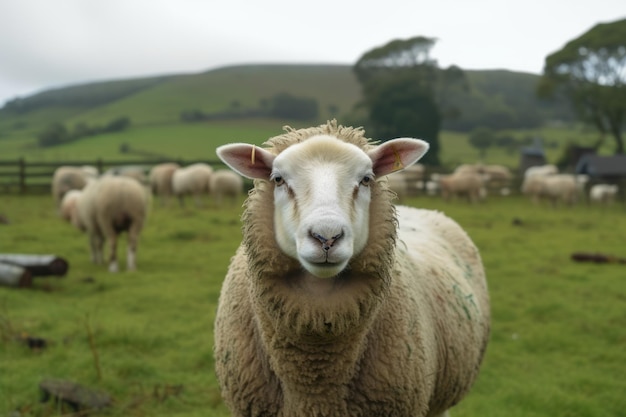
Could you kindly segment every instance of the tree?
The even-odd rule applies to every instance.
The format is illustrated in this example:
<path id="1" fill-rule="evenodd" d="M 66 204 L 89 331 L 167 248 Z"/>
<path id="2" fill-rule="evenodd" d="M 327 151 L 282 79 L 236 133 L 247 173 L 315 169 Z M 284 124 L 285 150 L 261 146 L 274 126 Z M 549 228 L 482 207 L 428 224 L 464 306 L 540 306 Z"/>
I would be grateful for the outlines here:
<path id="1" fill-rule="evenodd" d="M 372 136 L 381 141 L 389 140 L 394 137 L 411 136 L 426 140 L 430 145 L 430 149 L 422 161 L 427 164 L 439 165 L 439 134 L 443 117 L 452 117 L 459 112 L 451 106 L 448 106 L 443 99 L 448 88 L 453 85 L 459 85 L 465 82 L 464 73 L 457 67 L 451 67 L 446 70 L 439 69 L 436 62 L 430 58 L 430 51 L 437 40 L 420 36 L 404 40 L 394 40 L 383 46 L 375 48 L 365 53 L 353 66 L 353 70 L 362 88 L 363 100 L 358 106 L 364 108 L 368 116 Z"/>
<path id="2" fill-rule="evenodd" d="M 552 97 L 562 94 L 566 97 L 581 120 L 595 126 L 602 135 L 609 134 L 615 139 L 616 153 L 624 154 L 622 131 L 626 122 L 626 18 L 612 23 L 598 24 L 579 37 L 569 42 L 560 50 L 546 57 L 543 73 L 537 91 L 539 96 Z"/>
<path id="3" fill-rule="evenodd" d="M 490 128 L 484 127 L 479 127 L 472 130 L 469 135 L 469 143 L 478 150 L 482 159 L 485 159 L 487 149 L 493 145 L 496 140 L 494 132 Z"/>
<path id="4" fill-rule="evenodd" d="M 319 114 L 319 108 L 317 100 L 310 98 L 297 97 L 287 93 L 278 93 L 270 99 L 268 112 L 271 117 L 296 120 L 314 120 L 318 118 Z"/>

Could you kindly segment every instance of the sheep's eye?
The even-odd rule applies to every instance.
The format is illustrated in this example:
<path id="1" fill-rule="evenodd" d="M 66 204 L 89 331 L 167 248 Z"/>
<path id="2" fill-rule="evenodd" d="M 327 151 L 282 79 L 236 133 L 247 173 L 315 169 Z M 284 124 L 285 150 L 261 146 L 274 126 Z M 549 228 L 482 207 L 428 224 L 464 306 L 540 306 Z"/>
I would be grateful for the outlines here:
<path id="1" fill-rule="evenodd" d="M 364 176 L 360 182 L 360 184 L 364 186 L 368 186 L 371 184 L 372 178 L 371 176 L 367 175 L 365 176 Z"/>
<path id="2" fill-rule="evenodd" d="M 276 186 L 280 186 L 284 184 L 285 182 L 282 176 L 280 176 L 276 175 L 278 176 L 273 176 L 272 179 Z"/>

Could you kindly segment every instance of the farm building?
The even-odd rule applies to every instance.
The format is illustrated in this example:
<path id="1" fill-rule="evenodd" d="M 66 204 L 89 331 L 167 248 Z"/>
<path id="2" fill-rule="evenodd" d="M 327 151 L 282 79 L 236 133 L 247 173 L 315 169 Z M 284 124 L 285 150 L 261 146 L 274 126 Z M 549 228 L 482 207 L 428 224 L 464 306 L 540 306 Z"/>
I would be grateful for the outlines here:
<path id="1" fill-rule="evenodd" d="M 626 155 L 602 156 L 589 154 L 582 157 L 577 164 L 575 171 L 578 174 L 585 174 L 589 176 L 592 183 L 604 183 L 617 184 L 619 187 L 619 194 L 622 201 L 626 200 Z"/>

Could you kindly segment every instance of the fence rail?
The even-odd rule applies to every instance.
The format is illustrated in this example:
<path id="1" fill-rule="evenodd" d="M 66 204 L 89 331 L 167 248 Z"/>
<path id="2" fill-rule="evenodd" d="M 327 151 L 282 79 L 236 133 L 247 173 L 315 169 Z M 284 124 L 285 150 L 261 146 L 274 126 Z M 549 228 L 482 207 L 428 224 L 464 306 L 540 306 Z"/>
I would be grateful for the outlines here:
<path id="1" fill-rule="evenodd" d="M 221 168 L 225 166 L 222 161 L 167 159 L 112 160 L 103 160 L 102 158 L 87 160 L 60 161 L 56 162 L 30 162 L 25 158 L 18 159 L 0 159 L 0 193 L 17 193 L 21 194 L 50 192 L 53 174 L 56 169 L 61 166 L 93 166 L 97 168 L 99 173 L 103 173 L 113 168 L 128 166 L 142 167 L 147 174 L 150 168 L 157 164 L 167 162 L 174 162 L 184 166 L 194 163 L 203 162 L 208 164 L 215 168 Z"/>

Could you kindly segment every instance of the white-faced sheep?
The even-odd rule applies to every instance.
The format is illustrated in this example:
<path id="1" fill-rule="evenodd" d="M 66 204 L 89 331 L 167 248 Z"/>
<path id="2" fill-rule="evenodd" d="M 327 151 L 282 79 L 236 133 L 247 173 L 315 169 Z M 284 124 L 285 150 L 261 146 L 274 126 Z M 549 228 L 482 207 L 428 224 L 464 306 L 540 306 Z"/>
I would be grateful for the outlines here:
<path id="1" fill-rule="evenodd" d="M 108 262 L 109 272 L 117 272 L 118 268 L 117 255 L 117 243 L 119 235 L 124 232 L 128 233 L 127 256 L 127 270 L 136 270 L 136 254 L 140 235 L 147 217 L 150 203 L 150 196 L 140 183 L 134 179 L 123 176 L 104 176 L 89 183 L 80 193 L 72 209 L 71 220 L 72 224 L 81 230 L 87 232 L 91 251 L 91 258 L 94 263 L 101 265 L 104 261 L 103 250 L 104 242 L 108 241 L 110 252 Z"/>
<path id="2" fill-rule="evenodd" d="M 161 205 L 165 205 L 173 194 L 172 181 L 173 173 L 180 167 L 178 163 L 161 163 L 163 164 L 158 164 L 152 167 L 149 174 L 149 181 L 152 193 L 160 198 Z"/>
<path id="3" fill-rule="evenodd" d="M 234 416 L 442 416 L 468 392 L 476 378 L 487 345 L 490 323 L 489 301 L 484 271 L 478 250 L 461 227 L 440 212 L 392 205 L 393 194 L 380 179 L 413 163 L 427 151 L 426 141 L 403 138 L 388 141 L 376 146 L 365 137 L 363 130 L 340 126 L 333 121 L 318 127 L 296 130 L 288 128 L 286 133 L 266 141 L 267 149 L 246 144 L 230 144 L 218 148 L 218 156 L 237 172 L 256 181 L 245 203 L 242 244 L 233 257 L 221 291 L 215 325 L 215 367 L 223 395 Z"/>
<path id="4" fill-rule="evenodd" d="M 237 173 L 229 169 L 221 169 L 213 172 L 210 177 L 209 185 L 210 193 L 218 206 L 221 206 L 227 197 L 230 201 L 231 205 L 234 205 L 238 199 L 244 192 L 244 185 L 243 178 Z"/>
<path id="5" fill-rule="evenodd" d="M 54 172 L 52 181 L 51 190 L 56 206 L 59 207 L 64 194 L 73 189 L 79 190 L 85 187 L 89 178 L 94 178 L 97 176 L 97 168 L 95 172 L 96 176 L 94 176 L 93 167 L 59 166 Z"/>
<path id="6" fill-rule="evenodd" d="M 205 163 L 196 163 L 188 166 L 179 168 L 175 170 L 172 176 L 172 186 L 173 192 L 178 198 L 181 206 L 184 206 L 184 196 L 193 196 L 197 207 L 202 206 L 202 196 L 207 196 L 210 190 L 210 178 L 213 171 L 212 167 Z"/>
<path id="7" fill-rule="evenodd" d="M 444 200 L 448 201 L 452 198 L 466 197 L 470 203 L 476 203 L 485 198 L 487 193 L 486 190 L 484 177 L 480 174 L 467 171 L 462 171 L 447 175 L 440 176 L 438 181 L 441 195 Z"/>
<path id="8" fill-rule="evenodd" d="M 595 184 L 590 188 L 589 195 L 590 201 L 595 203 L 599 203 L 607 205 L 612 204 L 614 201 L 618 191 L 618 186 L 614 184 Z"/>

